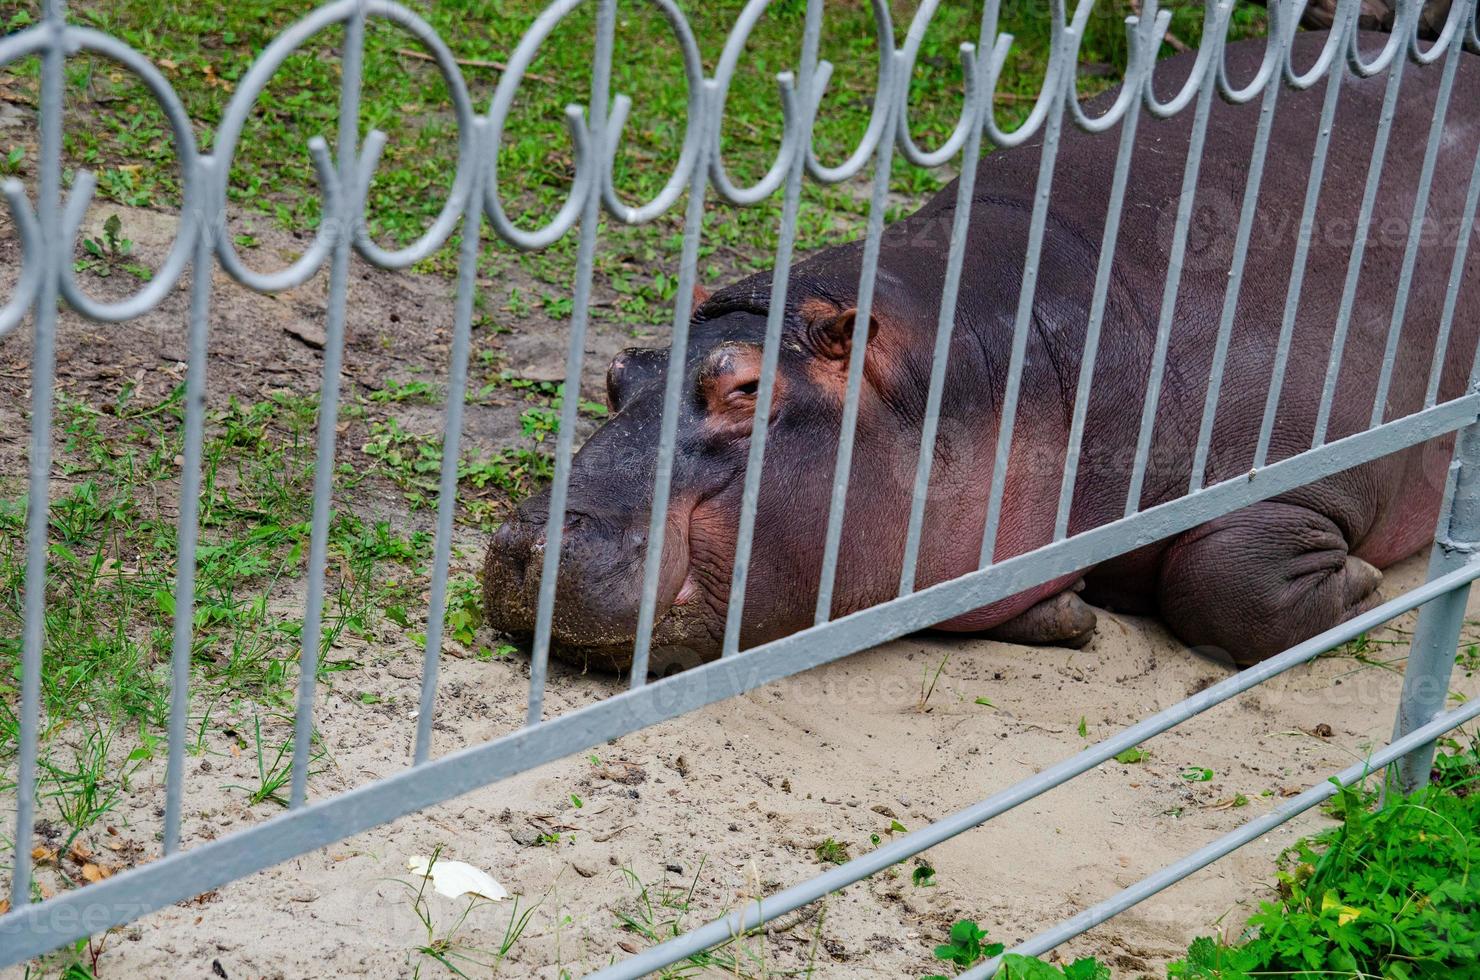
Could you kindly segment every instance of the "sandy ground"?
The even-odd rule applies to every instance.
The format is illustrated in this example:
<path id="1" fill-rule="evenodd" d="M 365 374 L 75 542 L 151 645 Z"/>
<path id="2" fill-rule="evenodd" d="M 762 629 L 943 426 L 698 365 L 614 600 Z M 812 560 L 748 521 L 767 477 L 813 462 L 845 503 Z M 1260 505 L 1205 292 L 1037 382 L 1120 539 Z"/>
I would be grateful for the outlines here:
<path id="1" fill-rule="evenodd" d="M 100 961 L 101 976 L 188 977 L 282 977 L 445 975 L 417 951 L 429 937 L 413 910 L 407 857 L 433 852 L 486 869 L 536 909 L 526 931 L 500 967 L 506 976 L 575 976 L 649 944 L 619 923 L 619 912 L 644 917 L 639 888 L 647 885 L 655 931 L 691 925 L 822 870 L 813 848 L 830 837 L 860 853 L 896 819 L 913 830 L 1083 748 L 1080 719 L 1095 740 L 1181 699 L 1227 672 L 1190 654 L 1153 621 L 1106 614 L 1098 638 L 1082 652 L 927 636 L 895 641 L 597 748 L 598 765 L 585 755 L 549 765 L 146 917 L 109 938 Z M 1292 672 L 1147 744 L 1149 757 L 1136 765 L 1110 764 L 926 853 L 938 884 L 916 888 L 907 867 L 852 886 L 786 932 L 742 943 L 742 976 L 812 967 L 815 977 L 914 976 L 933 971 L 930 951 L 957 918 L 976 918 L 1003 942 L 1022 940 L 1270 808 L 1278 797 L 1348 765 L 1387 737 L 1401 676 L 1337 655 Z M 1311 813 L 1069 945 L 1065 954 L 1097 954 L 1124 976 L 1154 975 L 1195 936 L 1238 925 L 1263 896 L 1279 851 L 1326 820 Z M 317 797 L 399 770 L 410 758 L 418 660 L 414 651 L 381 649 L 363 681 L 386 697 L 369 707 L 342 691 L 324 692 L 318 724 L 333 761 L 312 783 Z M 516 727 L 523 708 L 524 664 L 451 659 L 444 674 L 437 751 L 475 743 Z M 227 786 L 251 781 L 251 761 L 214 736 L 189 773 L 186 842 L 209 839 L 272 816 L 273 807 L 250 808 Z M 508 904 L 478 906 L 454 932 L 449 929 L 467 903 L 430 895 L 435 934 L 478 962 L 492 962 L 510 915 Z M 129 801 L 91 846 L 152 853 L 162 771 L 139 777 Z M 611 679 L 556 672 L 550 707 L 561 712 L 618 690 Z M 1409 560 L 1390 577 L 1394 586 L 1419 582 L 1423 562 Z M 937 686 L 922 708 L 922 676 L 948 657 Z M 1213 769 L 1213 780 L 1191 784 L 1180 776 L 1187 766 Z M 660 906 L 659 895 L 678 901 L 692 887 L 687 912 Z M 1459 677 L 1457 690 L 1480 693 L 1474 678 Z"/>
<path id="2" fill-rule="evenodd" d="M 860 855 L 896 821 L 912 830 L 986 796 L 1226 676 L 1225 667 L 1196 658 L 1153 621 L 1104 613 L 1097 639 L 1080 652 L 929 635 L 895 641 L 522 775 L 147 916 L 106 938 L 97 964 L 101 977 L 298 977 L 447 975 L 420 947 L 433 946 L 471 975 L 573 977 L 652 944 L 650 938 L 621 924 L 623 914 L 663 937 L 822 871 L 815 847 L 830 838 Z M 1289 674 L 1150 743 L 1143 763 L 1109 764 L 927 854 L 935 884 L 917 887 L 908 865 L 851 887 L 769 935 L 746 938 L 730 954 L 746 977 L 810 969 L 815 977 L 916 976 L 936 970 L 930 952 L 957 918 L 978 919 L 999 941 L 1018 942 L 1268 809 L 1279 796 L 1325 778 L 1387 739 L 1401 674 L 1336 655 Z M 316 799 L 400 770 L 410 762 L 421 653 L 404 631 L 385 623 L 381 635 L 347 649 L 364 665 L 320 685 L 317 720 L 326 755 L 310 786 Z M 1267 891 L 1277 853 L 1325 819 L 1311 814 L 1067 946 L 1065 955 L 1097 954 L 1124 976 L 1154 975 L 1196 935 L 1238 925 Z M 212 398 L 290 387 L 312 391 L 321 355 L 298 337 L 321 317 L 321 282 L 284 297 L 257 297 L 223 282 L 213 321 Z M 445 370 L 450 283 L 357 270 L 345 367 L 351 388 Z M 177 383 L 186 293 L 180 289 L 150 317 L 106 329 L 64 317 L 59 354 L 62 383 L 105 393 L 129 378 L 156 394 Z M 240 786 L 256 784 L 256 760 L 243 724 L 252 708 L 219 704 L 187 771 L 186 848 L 281 813 L 271 802 L 249 807 Z M 515 730 L 525 710 L 526 662 L 468 660 L 454 644 L 443 669 L 435 749 L 440 754 Z M 435 851 L 488 870 L 535 911 L 507 956 L 490 968 L 511 913 L 509 904 L 479 906 L 459 920 L 466 903 L 429 894 L 430 931 L 417 917 L 405 861 Z M 139 770 L 117 810 L 80 840 L 93 862 L 116 870 L 157 857 L 163 798 L 163 756 Z M 0 474 L 22 473 L 27 340 L 17 335 L 0 344 Z M 506 362 L 531 375 L 558 361 L 565 340 L 548 321 L 495 339 Z M 617 680 L 555 668 L 547 701 L 553 715 L 619 691 Z M 491 447 L 517 431 L 518 404 L 469 406 L 468 438 Z M 632 334 L 602 326 L 593 333 L 584 388 L 595 398 L 606 361 Z M 146 259 L 168 244 L 170 222 L 139 211 L 125 220 Z M 79 863 L 66 856 L 39 876 L 49 891 L 77 887 Z M 1413 558 L 1389 574 L 1388 594 L 1422 580 L 1423 560 Z M 456 567 L 475 568 L 481 544 L 464 532 Z M 1401 657 L 1404 633 L 1389 631 L 1377 657 Z M 1207 767 L 1214 779 L 1189 783 L 1185 768 Z M 1480 693 L 1473 677 L 1456 678 L 1459 691 Z M 42 822 L 41 843 L 57 839 L 56 824 Z M 389 507 L 388 503 L 347 499 L 342 506 Z"/>

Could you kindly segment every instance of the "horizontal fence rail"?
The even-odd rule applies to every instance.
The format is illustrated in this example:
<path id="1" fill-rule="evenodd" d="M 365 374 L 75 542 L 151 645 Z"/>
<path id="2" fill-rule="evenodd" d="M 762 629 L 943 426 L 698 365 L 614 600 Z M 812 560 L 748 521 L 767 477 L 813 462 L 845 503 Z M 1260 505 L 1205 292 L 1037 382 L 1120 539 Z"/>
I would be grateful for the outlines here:
<path id="1" fill-rule="evenodd" d="M 1422 407 L 1390 415 L 1405 324 L 1457 77 L 1467 49 L 1480 54 L 1476 0 L 1455 0 L 1440 37 L 1418 39 L 1421 4 L 1399 0 L 1393 33 L 1376 52 L 1358 43 L 1358 1 L 1341 0 L 1335 26 L 1310 66 L 1291 57 L 1302 4 L 1271 0 L 1264 54 L 1254 78 L 1234 81 L 1224 63 L 1233 0 L 1204 8 L 1203 39 L 1187 77 L 1171 89 L 1157 71 L 1171 15 L 1150 0 L 1125 21 L 1125 84 L 1098 111 L 1078 100 L 1079 51 L 1094 1 L 1050 0 L 1048 67 L 1040 91 L 1018 127 L 1004 131 L 993 111 L 1016 40 L 999 28 L 1000 0 L 987 0 L 977 42 L 960 45 L 962 114 L 941 145 L 928 150 L 911 133 L 910 83 L 940 0 L 922 0 L 902 39 L 886 0 L 871 0 L 880 58 L 864 134 L 840 164 L 818 159 L 813 134 L 834 66 L 820 57 L 823 2 L 807 0 L 797 68 L 774 78 L 784 124 L 774 158 L 757 181 L 738 187 L 726 164 L 721 119 L 751 37 L 771 0 L 748 0 L 708 72 L 695 33 L 676 0 L 651 0 L 680 50 L 688 111 L 674 169 L 651 200 L 628 204 L 614 177 L 631 98 L 613 91 L 617 0 L 556 0 L 542 9 L 507 61 L 485 111 L 473 103 L 453 52 L 415 11 L 389 0 L 335 0 L 311 11 L 271 41 L 233 90 L 208 151 L 200 146 L 180 97 L 148 59 L 115 38 L 68 22 L 62 0 L 48 0 L 36 25 L 0 39 L 0 66 L 40 58 L 39 165 L 35 202 L 10 178 L 3 185 L 22 260 L 0 320 L 0 337 L 30 318 L 34 341 L 12 910 L 0 917 L 0 966 L 16 963 L 462 793 L 1077 573 L 1239 509 L 1442 437 L 1455 438 L 1428 581 L 944 819 L 597 973 L 601 977 L 639 977 L 762 925 L 1000 815 L 1137 744 L 1405 612 L 1424 607 L 1392 743 L 1336 777 L 1344 786 L 1392 763 L 1409 789 L 1426 779 L 1434 740 L 1480 714 L 1480 706 L 1440 714 L 1480 540 L 1480 385 L 1439 397 L 1464 291 L 1480 195 L 1477 153 L 1461 213 L 1441 216 L 1455 231 L 1451 265 Z M 127 322 L 155 308 L 189 275 L 190 296 L 162 858 L 90 886 L 33 904 L 31 863 L 45 639 L 55 342 L 61 303 L 83 318 Z M 182 850 L 182 816 L 214 269 L 260 293 L 295 289 L 328 272 L 321 389 L 289 812 L 243 831 Z M 429 605 L 412 766 L 400 773 L 325 799 L 309 800 L 318 665 L 351 264 L 357 258 L 385 270 L 406 270 L 460 234 Z M 471 748 L 432 758 L 439 664 L 444 634 L 479 255 L 487 236 L 516 251 L 577 241 L 565 378 L 535 610 L 525 727 Z M 581 379 L 603 221 L 645 225 L 686 203 L 628 691 L 545 718 Z M 780 199 L 780 217 L 718 658 L 656 681 L 649 678 L 678 451 L 686 364 L 709 198 L 739 207 Z M 747 646 L 742 640 L 804 186 L 841 184 L 870 174 L 868 208 L 811 627 Z M 850 476 L 853 474 L 895 158 L 959 171 L 917 453 L 909 468 L 897 597 L 857 610 L 837 611 Z M 928 503 L 966 268 L 979 163 L 990 148 L 1039 147 L 974 569 L 940 582 L 922 577 Z M 63 187 L 62 118 L 66 59 L 86 52 L 112 60 L 145 85 L 165 115 L 182 175 L 179 231 L 160 269 L 130 297 L 102 303 L 76 282 L 72 256 L 97 184 L 86 169 Z M 1048 543 L 1014 555 L 1000 551 L 1053 205 L 1064 192 L 1059 158 L 1072 132 L 1119 133 Z M 1187 113 L 1192 121 L 1180 192 L 1171 214 L 1166 276 L 1153 300 L 1143 399 L 1116 519 L 1070 532 L 1139 125 Z M 307 147 L 321 191 L 321 222 L 301 256 L 263 273 L 248 266 L 226 230 L 227 185 L 249 116 L 283 64 L 326 30 L 343 29 L 336 146 L 315 135 Z M 1215 104 L 1260 104 L 1185 493 L 1147 505 L 1154 435 L 1183 297 L 1203 158 Z M 1230 479 L 1212 474 L 1216 422 L 1281 97 L 1326 85 L 1251 469 Z M 449 91 L 458 166 L 437 217 L 414 243 L 386 249 L 370 235 L 366 200 L 387 135 L 372 128 L 361 140 L 360 111 L 366 25 L 389 22 L 423 47 Z M 1309 449 L 1281 455 L 1274 446 L 1342 88 L 1353 79 L 1385 78 Z M 1369 423 L 1358 432 L 1331 431 L 1386 162 L 1415 148 L 1391 143 L 1406 74 L 1438 73 L 1437 105 L 1420 165 Z M 565 107 L 573 179 L 543 226 L 528 228 L 511 218 L 504 202 L 518 193 L 518 175 L 499 174 L 504 132 L 529 68 L 560 25 L 581 6 L 596 6 L 590 104 Z M 1080 934 L 1320 802 L 1336 790 L 1323 784 L 1113 897 L 1046 931 L 1018 950 L 1036 955 Z"/>

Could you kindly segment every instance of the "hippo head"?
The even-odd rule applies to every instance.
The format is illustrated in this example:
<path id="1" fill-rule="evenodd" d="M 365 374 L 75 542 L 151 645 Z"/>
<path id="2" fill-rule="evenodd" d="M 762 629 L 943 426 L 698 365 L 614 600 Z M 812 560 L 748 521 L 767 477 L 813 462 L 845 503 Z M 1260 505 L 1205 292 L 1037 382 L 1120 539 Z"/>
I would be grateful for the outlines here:
<path id="1" fill-rule="evenodd" d="M 672 365 L 666 349 L 627 349 L 613 361 L 606 375 L 610 416 L 572 459 L 552 628 L 552 652 L 562 659 L 620 671 L 629 667 L 638 623 L 667 371 L 683 370 L 669 505 L 658 586 L 652 665 L 656 671 L 713 659 L 720 651 L 733 573 L 741 502 L 761 370 L 766 311 L 753 286 L 746 301 L 716 297 L 696 311 L 684 364 Z M 743 618 L 742 647 L 808 627 L 814 612 L 855 312 L 839 303 L 809 298 L 788 312 L 780 349 Z M 548 490 L 526 500 L 495 535 L 488 550 L 484 579 L 487 616 L 495 629 L 525 640 L 533 633 L 551 501 Z"/>

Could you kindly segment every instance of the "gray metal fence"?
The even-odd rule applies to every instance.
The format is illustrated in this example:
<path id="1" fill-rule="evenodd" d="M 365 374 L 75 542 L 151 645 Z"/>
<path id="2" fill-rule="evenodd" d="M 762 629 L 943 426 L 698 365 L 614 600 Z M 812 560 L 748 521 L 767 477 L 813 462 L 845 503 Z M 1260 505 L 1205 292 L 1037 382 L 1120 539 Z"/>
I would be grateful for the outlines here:
<path id="1" fill-rule="evenodd" d="M 1069 12 L 1051 0 L 1052 53 L 1042 92 L 1020 128 L 1002 132 L 990 107 L 1014 38 L 998 31 L 998 0 L 987 3 L 979 44 L 960 48 L 967 93 L 959 125 L 937 150 L 923 150 L 909 134 L 908 84 L 938 0 L 921 2 L 900 46 L 886 0 L 873 0 L 881 47 L 877 94 L 868 131 L 845 163 L 828 167 L 811 152 L 812 124 L 832 70 L 818 55 L 823 3 L 808 0 L 799 71 L 777 76 L 785 134 L 768 173 L 752 187 L 736 187 L 724 163 L 719 122 L 747 40 L 769 0 L 746 4 L 711 75 L 706 76 L 693 33 L 675 0 L 650 0 L 673 28 L 689 85 L 687 129 L 677 167 L 660 195 L 636 208 L 618 198 L 611 170 L 631 101 L 611 92 L 616 0 L 598 0 L 591 105 L 566 110 L 576 169 L 569 197 L 547 226 L 527 231 L 508 218 L 496 157 L 505 122 L 533 57 L 580 0 L 550 3 L 512 54 L 488 110 L 475 111 L 451 51 L 418 15 L 390 0 L 338 0 L 314 10 L 272 42 L 237 86 L 208 154 L 199 149 L 182 102 L 153 64 L 114 38 L 67 22 L 63 0 L 47 0 L 39 23 L 0 40 L 0 65 L 41 57 L 39 198 L 33 204 L 15 179 L 3 185 L 24 255 L 16 289 L 0 314 L 0 335 L 30 318 L 34 333 L 19 765 L 11 911 L 0 919 L 0 965 L 11 964 L 486 784 L 990 603 L 1332 474 L 1446 434 L 1459 433 L 1426 583 L 1185 700 L 973 806 L 596 974 L 633 978 L 733 937 L 979 825 L 1219 703 L 1405 612 L 1423 606 L 1392 744 L 1336 777 L 1346 784 L 1393 762 L 1405 788 L 1425 781 L 1437 736 L 1480 715 L 1480 700 L 1441 714 L 1480 536 L 1480 386 L 1438 399 L 1438 352 L 1424 407 L 1396 419 L 1384 418 L 1384 394 L 1400 337 L 1449 97 L 1465 45 L 1480 52 L 1474 0 L 1455 2 L 1444 34 L 1430 46 L 1415 39 L 1420 4 L 1403 0 L 1389 44 L 1370 61 L 1355 44 L 1357 3 L 1341 2 L 1336 29 L 1315 65 L 1301 70 L 1289 57 L 1301 4 L 1272 1 L 1268 52 L 1257 78 L 1239 89 L 1221 68 L 1231 0 L 1207 6 L 1201 53 L 1188 81 L 1168 102 L 1152 88 L 1168 16 L 1151 0 L 1125 24 L 1131 56 L 1123 93 L 1097 118 L 1076 101 L 1077 46 L 1093 0 Z M 863 374 L 863 342 L 853 344 L 814 627 L 741 651 L 740 628 L 768 427 L 757 424 L 750 442 L 722 658 L 651 683 L 647 672 L 683 372 L 668 372 L 631 690 L 547 720 L 542 707 L 578 398 L 562 403 L 525 728 L 485 744 L 430 759 L 479 244 L 487 230 L 515 249 L 541 249 L 569 234 L 580 236 L 566 372 L 568 392 L 579 385 L 601 215 L 629 224 L 649 222 L 687 198 L 671 362 L 683 363 L 708 194 L 741 206 L 781 195 L 783 208 L 755 414 L 769 417 L 803 180 L 837 184 L 874 169 L 857 323 L 867 329 L 893 156 L 924 166 L 959 166 L 959 201 L 970 204 L 983 140 L 1004 148 L 1041 139 L 1043 167 L 1034 205 L 978 571 L 916 590 L 915 575 L 971 207 L 956 210 L 898 598 L 833 620 L 830 616 Z M 192 269 L 184 463 L 179 525 L 164 857 L 91 886 L 32 904 L 30 876 L 45 618 L 55 334 L 59 301 L 92 320 L 122 322 L 153 308 Z M 211 288 L 213 264 L 260 292 L 297 287 L 328 265 L 330 283 L 290 810 L 274 819 L 183 851 L 179 848 Z M 402 773 L 323 800 L 306 799 L 351 253 L 387 269 L 407 268 L 462 230 L 427 640 L 414 764 Z M 1202 485 L 1233 315 L 1225 309 L 1188 494 L 1147 509 L 1138 507 L 1197 192 L 1198 154 L 1213 98 L 1272 105 L 1279 89 L 1309 89 L 1324 80 L 1330 91 L 1314 156 L 1287 312 L 1255 465 L 1245 476 Z M 1388 77 L 1347 283 L 1355 287 L 1386 154 L 1425 153 L 1378 400 L 1365 430 L 1328 441 L 1325 428 L 1352 303 L 1345 297 L 1312 448 L 1269 463 L 1267 455 L 1342 77 Z M 1052 543 L 1003 560 L 994 556 L 1056 153 L 1065 121 L 1092 132 L 1122 131 Z M 1176 212 L 1156 342 L 1124 518 L 1070 535 L 1067 521 L 1138 117 L 1193 113 L 1193 143 Z M 84 170 L 64 189 L 61 135 L 65 59 L 82 51 L 105 56 L 141 78 L 166 112 L 186 181 L 179 234 L 159 273 L 127 301 L 100 304 L 74 282 L 72 253 L 95 180 Z M 309 248 L 287 268 L 268 274 L 249 269 L 224 231 L 225 184 L 247 115 L 283 61 L 320 30 L 344 27 L 338 146 L 309 142 L 323 192 L 323 220 Z M 368 18 L 386 18 L 427 46 L 450 91 L 460 139 L 457 175 L 441 215 L 417 243 L 393 252 L 367 233 L 364 201 L 385 136 L 357 140 L 363 45 Z M 1164 888 L 1324 799 L 1336 790 L 1325 782 L 1160 872 L 1022 944 L 1017 951 L 1040 954 Z M 1387 146 L 1407 62 L 1443 75 L 1429 147 Z M 1478 157 L 1462 214 L 1443 216 L 1457 232 L 1440 343 L 1451 335 L 1480 196 Z M 1271 126 L 1260 126 L 1229 277 L 1241 280 Z M 967 974 L 992 976 L 996 959 Z"/>

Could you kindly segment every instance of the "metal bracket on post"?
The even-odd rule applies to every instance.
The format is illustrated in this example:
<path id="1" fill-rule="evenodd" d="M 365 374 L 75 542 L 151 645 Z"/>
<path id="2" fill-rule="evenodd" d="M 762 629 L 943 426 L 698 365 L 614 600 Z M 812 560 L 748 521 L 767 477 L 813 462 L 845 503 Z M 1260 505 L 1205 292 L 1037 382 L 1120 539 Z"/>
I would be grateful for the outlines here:
<path id="1" fill-rule="evenodd" d="M 1448 693 L 1470 589 L 1467 585 L 1434 599 L 1422 608 L 1413 637 L 1395 727 L 1395 740 L 1421 728 L 1442 711 Z M 1450 467 L 1428 571 L 1428 581 L 1475 561 L 1480 547 L 1480 421 L 1461 430 Z M 1397 761 L 1388 785 L 1402 793 L 1411 793 L 1427 785 L 1435 751 L 1432 741 Z"/>

